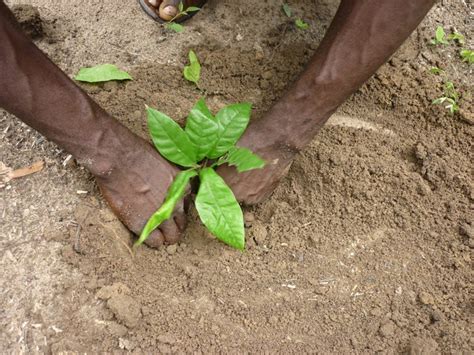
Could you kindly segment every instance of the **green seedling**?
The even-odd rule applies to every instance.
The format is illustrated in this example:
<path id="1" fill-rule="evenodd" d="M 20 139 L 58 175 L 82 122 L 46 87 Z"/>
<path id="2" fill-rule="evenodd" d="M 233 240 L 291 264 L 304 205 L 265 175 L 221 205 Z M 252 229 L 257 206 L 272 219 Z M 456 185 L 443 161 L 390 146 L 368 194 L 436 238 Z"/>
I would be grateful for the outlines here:
<path id="1" fill-rule="evenodd" d="M 135 246 L 142 244 L 157 227 L 166 220 L 170 218 L 176 205 L 184 195 L 191 179 L 198 176 L 200 184 L 195 201 L 195 205 L 201 220 L 210 232 L 220 240 L 232 247 L 242 250 L 245 245 L 245 237 L 243 213 L 232 191 L 214 169 L 223 164 L 228 164 L 236 167 L 237 171 L 241 172 L 262 168 L 266 165 L 262 159 L 247 149 L 235 146 L 238 140 L 244 132 L 248 124 L 251 111 L 251 105 L 247 103 L 234 104 L 223 108 L 215 116 L 211 113 L 204 100 L 200 99 L 190 111 L 184 130 L 174 121 L 166 115 L 154 109 L 147 107 L 149 129 L 153 143 L 162 156 L 170 161 L 187 169 L 178 174 L 168 190 L 164 203 L 151 217 L 142 232 Z"/>
<path id="2" fill-rule="evenodd" d="M 448 42 L 446 39 L 446 35 L 443 27 L 442 26 L 438 26 L 435 32 L 435 37 L 429 42 L 433 45 L 448 44 Z"/>
<path id="3" fill-rule="evenodd" d="M 467 62 L 469 64 L 473 64 L 474 62 L 474 51 L 465 49 L 462 49 L 460 52 L 460 57 L 462 58 L 463 62 Z"/>
<path id="4" fill-rule="evenodd" d="M 200 7 L 191 6 L 184 9 L 184 5 L 182 1 L 178 4 L 178 13 L 170 20 L 165 24 L 165 28 L 172 30 L 179 33 L 180 32 L 184 31 L 184 26 L 180 24 L 175 22 L 176 20 L 177 19 L 183 16 L 189 15 L 189 13 L 200 11 Z"/>
<path id="5" fill-rule="evenodd" d="M 429 71 L 431 74 L 440 75 L 444 73 L 444 70 L 440 68 L 435 66 L 436 67 L 431 67 Z"/>
<path id="6" fill-rule="evenodd" d="M 197 56 L 193 50 L 190 50 L 188 54 L 190 64 L 184 67 L 183 74 L 184 78 L 189 81 L 194 83 L 197 87 L 200 76 L 201 70 L 201 66 L 197 57 Z"/>
<path id="7" fill-rule="evenodd" d="M 299 18 L 297 20 L 296 18 L 294 22 L 296 26 L 296 27 L 302 30 L 305 30 L 309 28 L 309 24 L 307 23 L 303 20 Z M 282 10 L 287 17 L 290 18 L 293 16 L 292 10 L 291 9 L 287 3 L 283 3 L 282 8 Z"/>
<path id="8" fill-rule="evenodd" d="M 444 86 L 444 95 L 434 100 L 433 100 L 432 104 L 437 105 L 442 105 L 452 114 L 453 114 L 459 111 L 459 105 L 458 103 L 459 99 L 459 95 L 455 88 L 453 82 L 447 81 Z"/>
<path id="9" fill-rule="evenodd" d="M 309 28 L 309 24 L 304 21 L 301 19 L 296 19 L 295 21 L 295 25 L 300 29 L 305 30 Z"/>
<path id="10" fill-rule="evenodd" d="M 455 31 L 453 33 L 448 35 L 447 38 L 447 40 L 452 41 L 454 41 L 461 45 L 464 45 L 465 43 L 465 38 L 462 34 Z"/>
<path id="11" fill-rule="evenodd" d="M 95 83 L 111 81 L 116 80 L 120 81 L 123 80 L 134 80 L 127 72 L 121 70 L 112 64 L 103 64 L 97 66 L 86 68 L 82 68 L 75 77 L 74 79 L 78 81 L 84 82 Z"/>

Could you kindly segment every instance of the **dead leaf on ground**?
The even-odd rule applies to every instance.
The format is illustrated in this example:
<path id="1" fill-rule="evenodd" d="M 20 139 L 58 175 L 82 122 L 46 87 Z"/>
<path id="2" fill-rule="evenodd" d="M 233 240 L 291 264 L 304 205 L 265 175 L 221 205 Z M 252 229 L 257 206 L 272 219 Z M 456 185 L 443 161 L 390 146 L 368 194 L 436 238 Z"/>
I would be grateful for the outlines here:
<path id="1" fill-rule="evenodd" d="M 0 188 L 4 187 L 10 180 L 27 176 L 38 172 L 44 169 L 44 161 L 38 161 L 27 167 L 22 168 L 15 170 L 7 166 L 2 162 L 0 162 Z"/>

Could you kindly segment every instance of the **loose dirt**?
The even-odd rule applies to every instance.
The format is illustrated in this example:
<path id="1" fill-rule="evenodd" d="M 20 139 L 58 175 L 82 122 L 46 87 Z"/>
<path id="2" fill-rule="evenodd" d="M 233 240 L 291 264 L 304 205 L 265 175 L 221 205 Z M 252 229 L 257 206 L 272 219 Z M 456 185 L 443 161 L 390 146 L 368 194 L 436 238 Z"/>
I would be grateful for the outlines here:
<path id="1" fill-rule="evenodd" d="M 9 114 L 0 110 L 0 162 L 17 169 L 42 159 L 47 164 L 41 173 L 11 181 L 0 191 L 1 251 L 0 346 L 4 352 L 59 352 L 262 353 L 400 353 L 423 354 L 472 352 L 472 249 L 474 245 L 473 181 L 472 70 L 458 58 L 456 45 L 434 48 L 427 45 L 437 25 L 462 32 L 468 40 L 466 47 L 471 49 L 474 35 L 469 24 L 470 10 L 463 1 L 449 0 L 437 5 L 404 46 L 342 107 L 294 163 L 288 175 L 268 201 L 246 210 L 248 246 L 244 253 L 230 249 L 209 236 L 198 221 L 195 210 L 190 209 L 190 225 L 181 244 L 156 251 L 143 247 L 134 255 L 130 254 L 131 236 L 109 210 L 90 175 L 59 148 Z M 93 2 L 33 0 L 16 12 L 39 46 L 71 77 L 80 67 L 110 62 L 130 71 L 135 81 L 81 86 L 120 121 L 146 138 L 144 103 L 159 108 L 182 123 L 194 102 L 204 94 L 213 110 L 237 101 L 251 101 L 255 108 L 253 120 L 265 112 L 304 67 L 327 29 L 339 2 L 328 0 L 289 2 L 295 13 L 312 25 L 308 31 L 298 31 L 282 13 L 279 1 L 209 1 L 204 10 L 190 21 L 181 35 L 166 31 L 144 15 L 135 0 L 118 4 L 111 0 Z M 443 66 L 462 94 L 462 114 L 453 116 L 430 102 L 442 93 L 442 79 L 429 73 L 430 66 Z M 181 74 L 189 49 L 194 49 L 204 65 L 200 91 L 184 81 Z M 10 7 L 22 1 L 6 1 Z"/>

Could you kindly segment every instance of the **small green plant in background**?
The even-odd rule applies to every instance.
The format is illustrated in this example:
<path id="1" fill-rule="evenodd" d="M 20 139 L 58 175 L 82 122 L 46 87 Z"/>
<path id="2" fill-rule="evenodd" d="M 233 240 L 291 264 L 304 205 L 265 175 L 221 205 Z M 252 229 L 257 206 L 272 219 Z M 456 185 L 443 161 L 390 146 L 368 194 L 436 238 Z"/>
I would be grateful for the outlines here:
<path id="1" fill-rule="evenodd" d="M 474 51 L 465 49 L 462 49 L 459 54 L 463 61 L 463 62 L 467 62 L 469 64 L 473 64 L 474 62 Z"/>
<path id="2" fill-rule="evenodd" d="M 188 13 L 196 12 L 201 10 L 199 7 L 191 6 L 184 9 L 184 5 L 182 1 L 178 4 L 178 13 L 170 20 L 165 24 L 165 28 L 172 30 L 179 33 L 180 32 L 184 31 L 184 26 L 174 21 L 180 17 L 185 16 L 190 14 Z"/>
<path id="3" fill-rule="evenodd" d="M 302 29 L 300 30 L 305 30 L 309 28 L 309 24 L 307 23 L 303 20 L 299 18 L 296 18 L 294 22 L 297 28 Z M 292 18 L 293 14 L 291 9 L 289 5 L 287 3 L 283 3 L 282 8 L 282 10 L 284 13 L 288 18 Z"/>
<path id="4" fill-rule="evenodd" d="M 262 159 L 253 153 L 249 149 L 237 147 L 236 144 L 248 125 L 252 106 L 246 102 L 227 106 L 220 110 L 215 116 L 211 113 L 204 100 L 200 99 L 190 111 L 184 130 L 174 121 L 166 115 L 154 109 L 147 107 L 149 129 L 153 143 L 162 156 L 170 161 L 187 169 L 178 174 L 169 189 L 164 203 L 151 217 L 142 232 L 135 246 L 142 244 L 159 225 L 170 218 L 177 203 L 183 196 L 190 180 L 199 175 L 200 184 L 196 198 L 195 205 L 201 220 L 210 232 L 220 240 L 232 247 L 242 250 L 245 245 L 245 234 L 242 210 L 233 193 L 222 178 L 213 169 L 223 164 L 235 166 L 238 172 L 242 172 L 265 167 L 265 163 Z"/>
<path id="5" fill-rule="evenodd" d="M 92 67 L 86 68 L 81 68 L 78 73 L 74 78 L 75 80 L 83 82 L 94 83 L 104 82 L 118 80 L 116 81 L 129 80 L 134 80 L 127 72 L 121 70 L 116 66 L 112 64 L 103 64 Z"/>
<path id="6" fill-rule="evenodd" d="M 447 40 L 452 41 L 454 41 L 461 45 L 464 45 L 465 43 L 465 39 L 464 35 L 461 34 L 456 31 L 455 31 L 447 36 Z"/>
<path id="7" fill-rule="evenodd" d="M 431 67 L 429 71 L 430 71 L 431 74 L 440 75 L 444 73 L 444 70 L 440 68 L 435 66 L 436 67 Z"/>
<path id="8" fill-rule="evenodd" d="M 459 99 L 459 95 L 455 88 L 454 83 L 450 81 L 446 81 L 444 85 L 444 95 L 436 99 L 431 102 L 435 105 L 442 105 L 452 114 L 453 114 L 459 111 L 459 107 L 458 103 Z"/>
<path id="9" fill-rule="evenodd" d="M 446 38 L 446 34 L 444 29 L 442 26 L 438 26 L 435 31 L 435 37 L 429 42 L 433 45 L 449 44 L 449 43 Z"/>
<path id="10" fill-rule="evenodd" d="M 190 50 L 188 54 L 190 64 L 184 67 L 183 74 L 184 78 L 189 81 L 193 83 L 197 86 L 198 84 L 199 78 L 200 80 L 201 67 L 200 63 L 196 54 L 193 50 Z"/>

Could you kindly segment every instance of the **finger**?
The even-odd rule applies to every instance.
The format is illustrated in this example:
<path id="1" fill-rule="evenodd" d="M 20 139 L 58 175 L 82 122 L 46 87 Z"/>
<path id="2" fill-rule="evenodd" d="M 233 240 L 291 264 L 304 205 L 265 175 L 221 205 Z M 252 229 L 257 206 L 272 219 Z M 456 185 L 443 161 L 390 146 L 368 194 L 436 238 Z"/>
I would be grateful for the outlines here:
<path id="1" fill-rule="evenodd" d="M 159 248 L 164 245 L 165 241 L 165 239 L 163 235 L 159 229 L 156 230 L 151 233 L 151 234 L 145 242 L 146 245 L 152 248 Z"/>
<path id="2" fill-rule="evenodd" d="M 169 219 L 161 224 L 159 228 L 161 232 L 164 237 L 164 240 L 165 244 L 175 244 L 180 240 L 181 236 L 181 232 L 178 227 L 174 220 L 175 219 Z"/>

